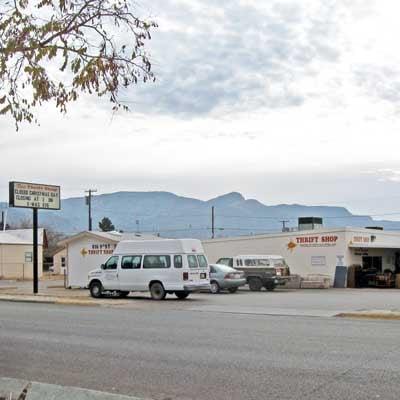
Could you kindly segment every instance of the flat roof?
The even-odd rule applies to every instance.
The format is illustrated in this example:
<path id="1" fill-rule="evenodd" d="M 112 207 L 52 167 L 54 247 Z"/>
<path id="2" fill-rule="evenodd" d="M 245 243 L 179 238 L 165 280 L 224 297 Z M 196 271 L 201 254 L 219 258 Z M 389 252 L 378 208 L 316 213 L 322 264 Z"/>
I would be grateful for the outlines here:
<path id="1" fill-rule="evenodd" d="M 308 230 L 301 230 L 285 232 L 268 233 L 262 234 L 251 235 L 231 237 L 227 237 L 211 239 L 202 240 L 202 243 L 208 244 L 225 242 L 245 240 L 264 239 L 284 237 L 290 238 L 294 236 L 308 236 L 318 234 L 348 233 L 365 234 L 379 236 L 395 236 L 399 238 L 399 244 L 400 242 L 400 231 L 388 231 L 377 229 L 372 229 L 357 227 L 339 227 L 337 228 L 320 228 Z M 354 247 L 360 247 L 359 245 Z"/>

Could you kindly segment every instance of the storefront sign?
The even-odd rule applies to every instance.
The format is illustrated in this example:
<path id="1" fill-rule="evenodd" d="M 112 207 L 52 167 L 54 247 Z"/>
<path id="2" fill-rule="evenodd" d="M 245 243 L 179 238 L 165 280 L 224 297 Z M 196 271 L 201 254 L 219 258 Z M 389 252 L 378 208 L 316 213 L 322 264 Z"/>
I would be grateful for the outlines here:
<path id="1" fill-rule="evenodd" d="M 286 248 L 292 252 L 297 246 L 304 247 L 330 247 L 335 246 L 338 240 L 338 236 L 334 235 L 325 235 L 321 236 L 300 236 L 290 240 Z"/>
<path id="2" fill-rule="evenodd" d="M 116 246 L 116 244 L 93 244 L 88 248 L 90 249 L 84 248 L 82 248 L 80 252 L 82 256 L 93 255 L 111 255 L 113 252 Z"/>
<path id="3" fill-rule="evenodd" d="M 354 251 L 354 255 L 359 256 L 368 256 L 368 249 L 359 248 L 355 248 Z"/>
<path id="4" fill-rule="evenodd" d="M 369 236 L 354 236 L 352 239 L 351 243 L 354 244 L 369 244 L 371 241 L 371 237 Z"/>
<path id="5" fill-rule="evenodd" d="M 10 207 L 30 208 L 54 210 L 60 210 L 60 186 L 18 182 L 9 182 L 9 203 Z"/>

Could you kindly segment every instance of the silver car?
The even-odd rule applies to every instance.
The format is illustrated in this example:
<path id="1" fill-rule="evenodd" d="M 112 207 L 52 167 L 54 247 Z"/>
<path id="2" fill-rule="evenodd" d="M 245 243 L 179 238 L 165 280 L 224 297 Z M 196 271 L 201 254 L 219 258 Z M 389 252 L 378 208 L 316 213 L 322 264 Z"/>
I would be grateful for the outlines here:
<path id="1" fill-rule="evenodd" d="M 214 294 L 218 293 L 222 290 L 227 290 L 231 293 L 235 293 L 239 287 L 244 285 L 247 283 L 243 272 L 230 267 L 225 265 L 217 264 L 210 264 L 210 291 Z"/>

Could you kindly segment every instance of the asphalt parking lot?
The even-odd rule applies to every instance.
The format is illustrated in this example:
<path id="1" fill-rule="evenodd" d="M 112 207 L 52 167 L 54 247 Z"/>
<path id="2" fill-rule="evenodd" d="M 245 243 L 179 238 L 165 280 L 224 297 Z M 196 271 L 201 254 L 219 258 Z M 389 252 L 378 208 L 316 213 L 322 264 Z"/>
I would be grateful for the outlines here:
<path id="1" fill-rule="evenodd" d="M 400 310 L 400 290 L 358 289 L 325 289 L 321 290 L 311 289 L 301 290 L 277 290 L 273 292 L 251 292 L 243 289 L 235 294 L 222 294 L 214 295 L 202 294 L 193 296 L 193 307 L 189 306 L 192 310 L 250 314 L 329 317 L 342 313 L 365 310 Z"/>
<path id="2" fill-rule="evenodd" d="M 124 308 L 147 309 L 161 308 L 162 309 L 199 311 L 225 313 L 265 315 L 307 316 L 330 317 L 342 313 L 366 310 L 385 310 L 400 311 L 400 290 L 396 289 L 300 289 L 296 290 L 278 289 L 273 292 L 262 291 L 258 292 L 251 292 L 246 287 L 233 294 L 223 292 L 219 294 L 201 293 L 191 294 L 187 300 L 180 301 L 173 295 L 168 295 L 165 301 L 159 302 L 152 301 L 148 293 L 131 293 L 129 297 L 123 300 L 113 299 L 110 304 L 110 299 L 104 300 L 94 300 L 95 303 Z M 41 281 L 39 294 L 44 295 L 75 299 L 91 299 L 88 290 L 78 289 L 63 289 L 63 281 L 54 280 L 50 281 Z M 32 282 L 0 281 L 0 295 L 8 293 L 17 295 L 32 294 Z"/>

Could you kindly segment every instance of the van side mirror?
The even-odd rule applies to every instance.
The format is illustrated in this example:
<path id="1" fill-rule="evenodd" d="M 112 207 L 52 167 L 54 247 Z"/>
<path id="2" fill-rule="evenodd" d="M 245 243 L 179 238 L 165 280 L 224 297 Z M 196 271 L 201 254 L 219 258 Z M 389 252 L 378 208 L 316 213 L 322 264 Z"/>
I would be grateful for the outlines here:
<path id="1" fill-rule="evenodd" d="M 105 264 L 101 264 L 100 268 L 103 270 L 105 269 Z"/>

